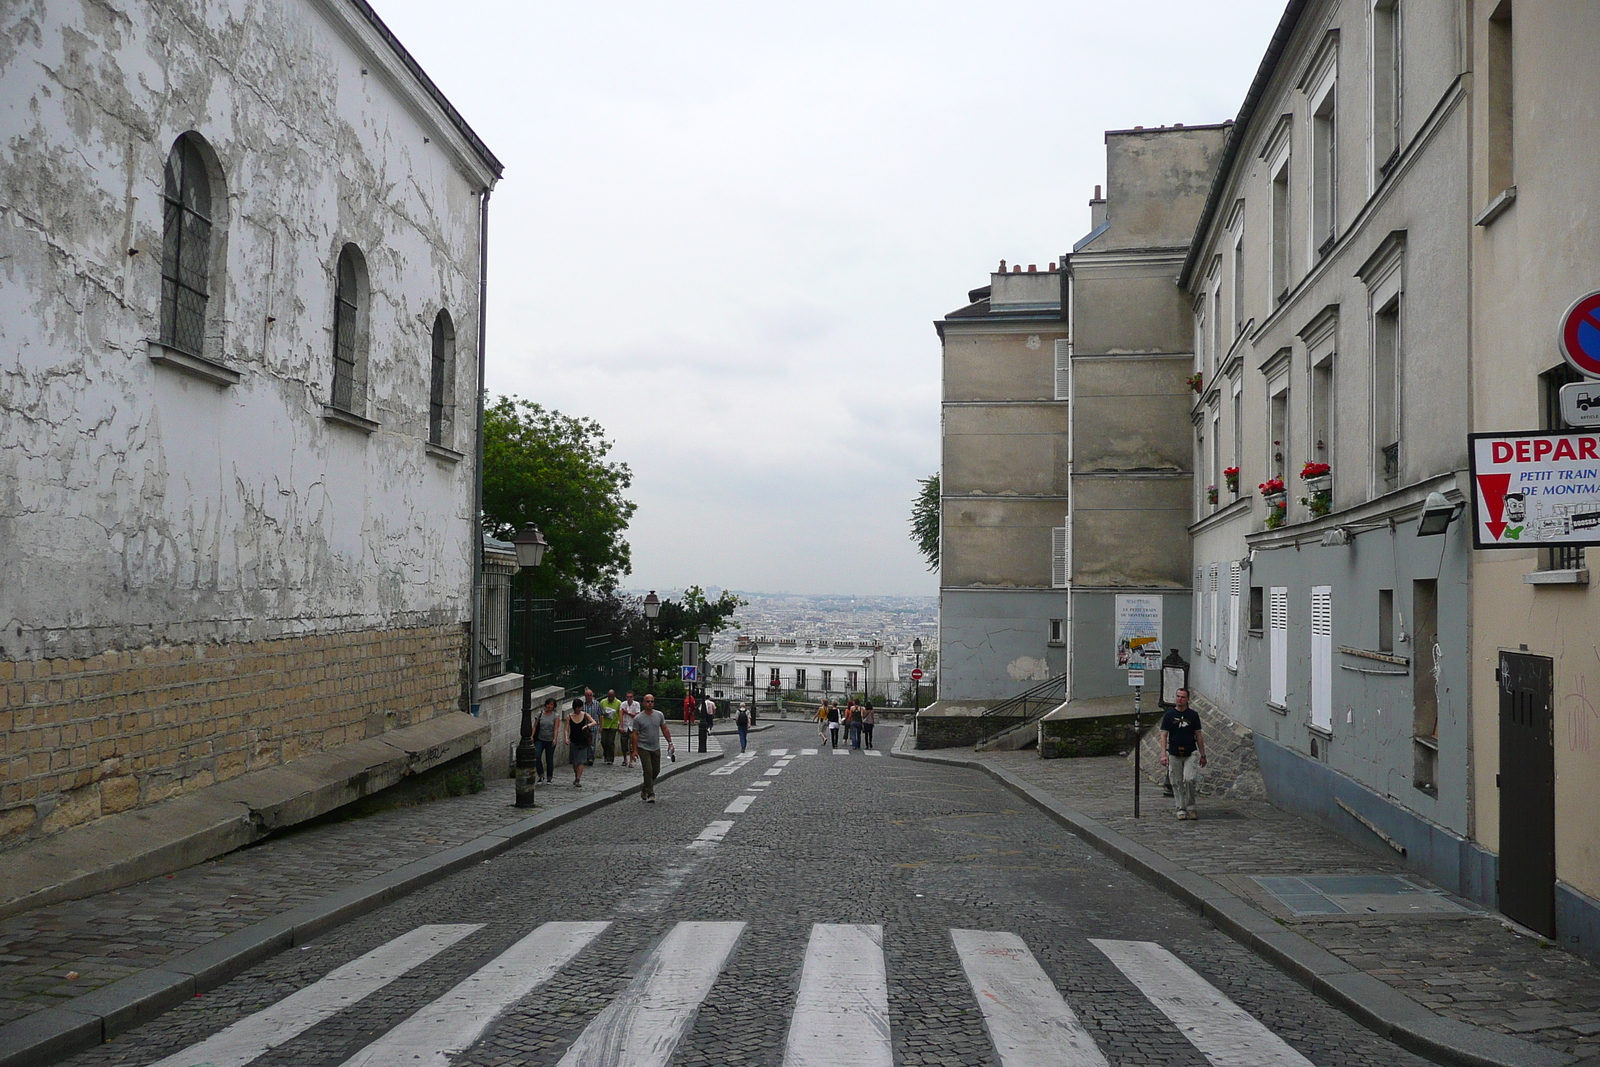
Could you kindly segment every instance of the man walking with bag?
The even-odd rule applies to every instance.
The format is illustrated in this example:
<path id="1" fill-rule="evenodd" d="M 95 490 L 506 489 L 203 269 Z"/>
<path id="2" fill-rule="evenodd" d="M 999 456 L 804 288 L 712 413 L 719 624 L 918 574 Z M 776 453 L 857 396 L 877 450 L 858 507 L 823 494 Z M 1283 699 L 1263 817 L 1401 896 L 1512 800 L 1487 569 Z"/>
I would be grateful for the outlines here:
<path id="1" fill-rule="evenodd" d="M 1206 764 L 1205 741 L 1199 716 L 1189 705 L 1189 691 L 1180 687 L 1175 694 L 1175 706 L 1163 716 L 1160 724 L 1161 764 L 1168 767 L 1168 777 L 1176 796 L 1177 820 L 1197 820 L 1196 796 L 1199 772 Z"/>

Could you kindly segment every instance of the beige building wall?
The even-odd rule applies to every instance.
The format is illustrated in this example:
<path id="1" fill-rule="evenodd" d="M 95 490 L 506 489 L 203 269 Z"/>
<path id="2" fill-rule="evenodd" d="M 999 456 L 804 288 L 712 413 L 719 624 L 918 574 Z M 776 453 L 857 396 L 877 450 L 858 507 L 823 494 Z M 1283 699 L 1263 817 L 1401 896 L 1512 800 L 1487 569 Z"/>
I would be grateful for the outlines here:
<path id="1" fill-rule="evenodd" d="M 1471 228 L 1474 372 L 1472 429 L 1482 431 L 1537 429 L 1543 424 L 1541 374 L 1562 364 L 1556 340 L 1559 318 L 1573 300 L 1600 287 L 1600 145 L 1590 133 L 1600 126 L 1600 23 L 1588 0 L 1516 0 L 1515 5 L 1476 0 L 1468 5 L 1474 79 L 1472 212 L 1481 220 Z M 1600 810 L 1593 801 L 1600 789 L 1600 595 L 1581 582 L 1529 585 L 1523 579 L 1548 564 L 1535 549 L 1474 552 L 1472 589 L 1474 644 L 1472 664 L 1477 837 L 1497 852 L 1509 828 L 1501 826 L 1499 802 L 1499 688 L 1495 674 L 1501 650 L 1548 657 L 1554 661 L 1557 917 L 1562 940 L 1594 953 L 1600 883 Z M 1510 133 L 1493 118 L 1500 90 L 1510 84 Z M 1491 21 L 1503 9 L 1514 16 L 1509 24 Z"/>

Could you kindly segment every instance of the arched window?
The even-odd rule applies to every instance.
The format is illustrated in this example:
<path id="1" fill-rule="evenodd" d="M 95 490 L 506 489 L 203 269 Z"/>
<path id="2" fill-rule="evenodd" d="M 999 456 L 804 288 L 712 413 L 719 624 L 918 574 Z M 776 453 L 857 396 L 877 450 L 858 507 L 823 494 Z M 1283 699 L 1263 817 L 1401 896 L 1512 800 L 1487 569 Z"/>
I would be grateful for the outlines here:
<path id="1" fill-rule="evenodd" d="M 335 408 L 358 415 L 365 414 L 365 352 L 366 274 L 364 260 L 356 246 L 347 244 L 341 251 L 337 265 L 333 331 L 334 347 L 334 372 L 331 403 Z"/>
<path id="2" fill-rule="evenodd" d="M 165 165 L 160 343 L 196 356 L 203 354 L 212 243 L 212 199 L 211 180 L 195 134 L 185 134 L 175 142 Z"/>
<path id="3" fill-rule="evenodd" d="M 433 324 L 429 404 L 429 443 L 448 446 L 451 434 L 453 413 L 453 386 L 455 375 L 455 331 L 448 311 L 440 309 Z"/>

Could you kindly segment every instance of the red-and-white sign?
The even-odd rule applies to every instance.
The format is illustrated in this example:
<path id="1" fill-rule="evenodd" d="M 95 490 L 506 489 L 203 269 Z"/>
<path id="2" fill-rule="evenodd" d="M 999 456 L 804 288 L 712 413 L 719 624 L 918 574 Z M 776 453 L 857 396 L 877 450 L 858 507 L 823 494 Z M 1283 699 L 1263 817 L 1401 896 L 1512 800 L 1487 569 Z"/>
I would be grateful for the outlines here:
<path id="1" fill-rule="evenodd" d="M 1600 544 L 1600 432 L 1527 431 L 1523 432 L 1469 434 L 1469 451 L 1473 492 L 1474 548 L 1483 549 Z"/>
<path id="2" fill-rule="evenodd" d="M 919 668 L 912 670 L 911 675 L 912 680 L 916 681 L 920 681 L 923 676 L 923 671 Z"/>
<path id="3" fill-rule="evenodd" d="M 1600 378 L 1600 290 L 1578 299 L 1562 317 L 1558 339 L 1560 350 L 1569 364 L 1581 373 L 1592 378 Z"/>

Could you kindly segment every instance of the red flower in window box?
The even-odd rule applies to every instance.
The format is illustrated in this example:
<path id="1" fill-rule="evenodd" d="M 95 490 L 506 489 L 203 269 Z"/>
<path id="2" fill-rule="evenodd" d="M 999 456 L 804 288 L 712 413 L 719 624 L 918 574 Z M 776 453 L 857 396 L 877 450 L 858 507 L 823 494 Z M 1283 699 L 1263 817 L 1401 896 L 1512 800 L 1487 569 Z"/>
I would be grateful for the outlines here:
<path id="1" fill-rule="evenodd" d="M 1259 484 L 1258 488 L 1264 496 L 1269 496 L 1277 494 L 1282 494 L 1286 492 L 1285 484 L 1283 479 L 1279 477 L 1273 477 L 1267 481 Z"/>
<path id="2" fill-rule="evenodd" d="M 1305 480 L 1330 474 L 1331 468 L 1329 464 L 1318 462 L 1305 462 L 1300 473 L 1300 479 Z"/>
<path id="3" fill-rule="evenodd" d="M 1236 466 L 1226 468 L 1223 472 L 1224 480 L 1228 490 L 1232 493 L 1237 494 L 1238 488 L 1240 469 Z"/>

